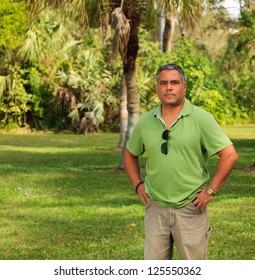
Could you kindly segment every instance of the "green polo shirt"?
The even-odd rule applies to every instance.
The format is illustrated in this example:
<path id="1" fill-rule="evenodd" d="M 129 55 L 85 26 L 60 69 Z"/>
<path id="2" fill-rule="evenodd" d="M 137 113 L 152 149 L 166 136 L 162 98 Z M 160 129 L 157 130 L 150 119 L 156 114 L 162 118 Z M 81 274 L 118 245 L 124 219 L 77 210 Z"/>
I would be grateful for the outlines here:
<path id="1" fill-rule="evenodd" d="M 186 99 L 181 113 L 175 123 L 169 128 L 168 154 L 166 155 L 161 152 L 161 144 L 166 141 L 162 139 L 162 133 L 167 128 L 161 116 L 161 108 L 160 106 L 140 117 L 127 144 L 127 148 L 133 155 L 140 156 L 146 151 L 147 158 L 145 183 L 146 191 L 154 202 L 167 207 L 180 208 L 191 202 L 202 187 L 209 179 L 209 173 L 206 165 L 208 158 L 223 149 L 232 144 L 230 140 L 223 131 L 210 113 L 198 107 L 193 105 Z"/>

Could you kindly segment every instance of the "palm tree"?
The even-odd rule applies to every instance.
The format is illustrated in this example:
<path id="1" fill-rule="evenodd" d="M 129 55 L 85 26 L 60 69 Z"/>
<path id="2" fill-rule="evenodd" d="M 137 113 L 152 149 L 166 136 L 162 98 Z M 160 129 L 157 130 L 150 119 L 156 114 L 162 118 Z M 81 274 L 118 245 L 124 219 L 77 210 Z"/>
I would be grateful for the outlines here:
<path id="1" fill-rule="evenodd" d="M 178 23 L 180 30 L 181 35 L 184 36 L 185 34 L 185 29 L 190 27 L 194 27 L 194 23 L 202 16 L 202 12 L 206 11 L 209 6 L 209 1 L 203 1 L 195 0 L 191 1 L 179 0 L 154 0 L 154 8 L 156 12 L 156 15 L 159 19 L 159 34 L 160 42 L 162 46 L 162 51 L 166 52 L 172 50 L 173 44 L 173 37 L 176 25 Z M 149 3 L 150 7 L 152 7 L 152 3 Z M 155 18 L 155 12 L 154 15 Z"/>
<path id="2" fill-rule="evenodd" d="M 96 25 L 100 25 L 112 10 L 116 16 L 117 22 L 119 19 L 126 20 L 126 26 L 129 27 L 130 32 L 126 34 L 126 43 L 123 49 L 119 43 L 117 48 L 123 59 L 123 67 L 124 77 L 126 82 L 127 96 L 128 126 L 125 143 L 129 137 L 138 118 L 140 113 L 140 104 L 136 81 L 136 59 L 138 52 L 139 45 L 138 44 L 138 29 L 140 24 L 140 20 L 142 12 L 142 5 L 144 1 L 125 0 L 113 1 L 102 0 L 100 1 L 82 1 L 72 0 L 68 1 L 64 0 L 27 0 L 30 6 L 32 13 L 36 15 L 45 6 L 49 5 L 55 8 L 64 8 L 69 7 L 70 11 L 78 17 L 83 25 L 88 25 L 89 23 L 94 26 L 96 23 L 90 19 L 100 18 L 101 22 Z M 118 44 L 121 34 L 123 34 L 121 29 L 117 29 L 119 30 L 118 36 L 114 37 L 117 39 L 114 43 Z M 98 17 L 95 16 L 95 11 L 100 16 Z M 90 13 L 94 16 L 89 17 Z M 101 8 L 98 10 L 94 7 Z"/>
<path id="3" fill-rule="evenodd" d="M 132 132 L 135 124 L 139 117 L 140 113 L 140 103 L 137 86 L 136 75 L 136 60 L 138 52 L 139 47 L 138 30 L 140 23 L 142 11 L 142 1 L 125 0 L 121 0 L 120 7 L 114 9 L 112 13 L 112 20 L 114 25 L 115 31 L 115 38 L 117 38 L 114 42 L 118 49 L 121 55 L 123 62 L 123 70 L 126 83 L 127 97 L 128 124 L 125 138 L 124 147 Z"/>

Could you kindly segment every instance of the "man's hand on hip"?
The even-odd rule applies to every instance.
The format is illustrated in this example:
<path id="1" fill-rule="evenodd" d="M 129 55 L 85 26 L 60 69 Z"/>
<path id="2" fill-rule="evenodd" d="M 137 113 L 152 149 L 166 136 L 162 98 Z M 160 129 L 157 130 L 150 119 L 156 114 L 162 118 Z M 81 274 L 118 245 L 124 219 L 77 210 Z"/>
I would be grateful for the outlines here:
<path id="1" fill-rule="evenodd" d="M 148 206 L 147 205 L 150 199 L 149 195 L 145 192 L 145 184 L 143 183 L 139 188 L 137 192 L 137 193 L 141 200 L 144 206 Z"/>

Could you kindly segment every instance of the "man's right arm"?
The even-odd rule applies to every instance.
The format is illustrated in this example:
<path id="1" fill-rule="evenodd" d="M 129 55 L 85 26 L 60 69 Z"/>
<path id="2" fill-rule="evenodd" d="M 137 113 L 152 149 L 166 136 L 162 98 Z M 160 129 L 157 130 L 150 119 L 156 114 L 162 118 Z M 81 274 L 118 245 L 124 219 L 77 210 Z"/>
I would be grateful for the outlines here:
<path id="1" fill-rule="evenodd" d="M 134 188 L 142 181 L 140 173 L 140 168 L 139 163 L 138 156 L 133 155 L 128 149 L 125 149 L 124 154 L 124 164 L 125 170 L 130 180 L 134 187 Z M 145 186 L 143 182 L 139 187 L 137 191 L 137 193 L 141 200 L 144 205 L 146 206 L 150 198 L 146 192 L 145 191 Z"/>

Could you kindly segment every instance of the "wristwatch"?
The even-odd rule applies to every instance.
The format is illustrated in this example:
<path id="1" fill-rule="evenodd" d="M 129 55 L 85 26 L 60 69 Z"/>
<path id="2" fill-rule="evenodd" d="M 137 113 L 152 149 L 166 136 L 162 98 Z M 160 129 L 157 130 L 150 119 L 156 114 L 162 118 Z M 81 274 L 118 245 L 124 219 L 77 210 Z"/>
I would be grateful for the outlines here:
<path id="1" fill-rule="evenodd" d="M 214 192 L 209 186 L 207 189 L 207 192 L 209 195 L 216 196 L 216 192 Z"/>

